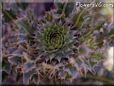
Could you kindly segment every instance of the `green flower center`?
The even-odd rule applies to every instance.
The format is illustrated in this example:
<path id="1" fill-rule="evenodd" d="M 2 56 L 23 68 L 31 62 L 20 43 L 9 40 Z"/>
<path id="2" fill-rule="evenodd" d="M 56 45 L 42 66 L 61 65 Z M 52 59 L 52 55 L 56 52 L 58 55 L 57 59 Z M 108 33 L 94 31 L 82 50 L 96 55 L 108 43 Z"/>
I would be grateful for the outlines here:
<path id="1" fill-rule="evenodd" d="M 45 29 L 43 37 L 44 39 L 43 38 L 46 50 L 51 51 L 55 51 L 61 48 L 62 48 L 62 47 L 64 43 L 65 29 L 62 27 L 57 25 L 53 25 Z"/>

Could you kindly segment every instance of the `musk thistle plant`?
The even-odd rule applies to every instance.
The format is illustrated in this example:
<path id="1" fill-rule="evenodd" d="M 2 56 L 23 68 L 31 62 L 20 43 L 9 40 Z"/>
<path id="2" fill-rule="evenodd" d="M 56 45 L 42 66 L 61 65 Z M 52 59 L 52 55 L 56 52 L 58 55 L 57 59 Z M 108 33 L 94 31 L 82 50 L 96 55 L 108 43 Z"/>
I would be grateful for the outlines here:
<path id="1" fill-rule="evenodd" d="M 111 29 L 109 25 L 106 20 L 106 16 L 100 14 L 99 10 L 103 9 L 102 8 L 98 9 L 99 8 L 88 8 L 78 7 L 73 3 L 57 3 L 57 9 L 51 10 L 46 11 L 43 16 L 37 17 L 33 9 L 28 7 L 28 9 L 25 5 L 23 10 L 20 4 L 11 5 L 14 7 L 7 11 L 5 7 L 3 7 L 3 29 L 6 30 L 7 27 L 11 32 L 12 30 L 12 34 L 7 34 L 3 41 L 3 48 L 2 46 L 3 54 L 2 68 L 3 76 L 3 84 L 7 83 L 8 81 L 11 85 L 12 83 L 10 82 L 14 82 L 20 84 L 81 84 L 75 81 L 82 78 L 86 79 L 86 77 L 94 80 L 93 76 L 99 75 L 99 70 L 100 72 L 104 70 L 105 70 L 102 64 L 104 60 L 105 55 L 103 54 L 105 50 L 104 46 L 106 46 L 112 42 L 114 37 L 113 34 L 113 27 L 110 23 Z M 18 14 L 17 16 L 17 11 L 25 15 L 21 15 L 21 18 Z M 6 39 L 9 35 L 10 39 Z M 110 28 L 110 32 L 108 28 L 106 27 Z M 110 82 L 111 83 L 114 81 Z M 4 32 L 5 35 L 5 31 Z"/>
<path id="2" fill-rule="evenodd" d="M 59 64 L 59 65 L 61 64 L 62 69 L 58 69 L 58 67 L 57 70 L 63 72 L 64 75 L 64 66 L 66 66 L 66 71 L 67 69 L 68 63 L 68 59 L 74 58 L 78 58 L 78 51 L 81 35 L 82 31 L 84 33 L 84 31 L 79 30 L 75 25 L 71 19 L 73 18 L 61 16 L 59 17 L 55 14 L 58 14 L 54 11 L 49 11 L 51 12 L 47 12 L 44 17 L 43 17 L 37 21 L 36 21 L 34 17 L 32 21 L 31 22 L 30 18 L 25 18 L 17 21 L 17 24 L 21 32 L 26 32 L 27 30 L 27 34 L 25 36 L 24 34 L 25 40 L 20 44 L 27 43 L 28 45 L 33 51 L 30 52 L 30 50 L 29 50 L 30 54 L 32 54 L 33 56 L 34 50 L 36 55 L 31 57 L 31 61 L 24 65 L 26 70 L 26 66 L 29 64 L 34 67 L 35 65 L 39 59 L 43 59 L 43 61 L 42 63 L 44 67 L 44 64 L 51 65 L 52 67 L 57 65 Z M 28 29 L 24 24 L 25 24 L 29 25 Z M 23 34 L 23 33 L 20 33 L 20 37 Z M 35 67 L 36 68 L 35 70 L 40 67 Z M 74 68 L 73 66 L 73 70 L 77 70 Z M 25 75 L 29 75 L 25 73 L 24 75 Z M 35 30 L 30 30 L 30 29 L 34 29 Z M 54 70 L 56 69 L 56 67 L 55 66 Z M 27 81 L 24 83 L 28 83 Z M 59 77 L 60 73 L 58 76 Z M 67 75 L 63 76 L 64 77 Z M 66 59 L 66 63 L 65 61 Z M 23 76 L 25 77 L 27 76 Z M 71 66 L 72 68 L 72 65 Z M 31 75 L 32 77 L 32 74 Z"/>

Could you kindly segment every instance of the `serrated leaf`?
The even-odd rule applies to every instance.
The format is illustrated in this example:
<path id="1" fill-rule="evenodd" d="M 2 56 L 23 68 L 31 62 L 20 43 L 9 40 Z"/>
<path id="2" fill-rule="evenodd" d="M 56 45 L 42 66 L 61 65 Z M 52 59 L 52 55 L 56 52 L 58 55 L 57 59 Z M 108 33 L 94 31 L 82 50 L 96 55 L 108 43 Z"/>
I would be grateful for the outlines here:
<path id="1" fill-rule="evenodd" d="M 65 10 L 65 15 L 68 16 L 69 16 L 70 13 L 72 13 L 72 11 L 74 8 L 74 3 L 73 2 L 69 2 L 69 4 L 68 2 Z"/>
<path id="2" fill-rule="evenodd" d="M 108 33 L 109 37 L 114 38 L 114 28 L 112 29 L 110 29 L 112 30 Z"/>
<path id="3" fill-rule="evenodd" d="M 5 21 L 5 22 L 9 22 L 13 20 L 13 19 L 17 19 L 16 14 L 11 10 L 3 10 L 2 14 L 3 12 L 3 17 Z"/>
<path id="4" fill-rule="evenodd" d="M 8 60 L 11 64 L 13 64 L 17 65 L 22 63 L 22 58 L 18 56 L 11 56 L 13 57 L 9 57 Z"/>
<path id="5" fill-rule="evenodd" d="M 69 16 L 70 13 L 72 13 L 72 11 L 74 8 L 74 3 L 73 2 L 69 2 L 67 3 L 57 3 L 58 11 L 59 14 L 65 13 L 65 16 Z"/>
<path id="6" fill-rule="evenodd" d="M 24 72 L 28 72 L 32 70 L 34 67 L 34 62 L 31 61 L 26 63 L 23 65 L 24 69 L 23 67 Z"/>
<path id="7" fill-rule="evenodd" d="M 25 72 L 23 75 L 23 83 L 25 84 L 29 84 L 30 77 L 35 73 L 37 72 L 33 69 L 34 70 L 28 71 L 30 72 Z"/>
<path id="8" fill-rule="evenodd" d="M 24 31 L 26 35 L 27 34 L 29 37 L 33 32 L 34 30 L 31 26 L 27 21 L 28 20 L 21 19 L 23 20 L 20 20 L 16 22 L 18 27 L 19 27 L 19 29 Z"/>
<path id="9" fill-rule="evenodd" d="M 5 57 L 2 61 L 2 70 L 5 70 L 8 74 L 11 70 L 11 65 Z"/>
<path id="10" fill-rule="evenodd" d="M 8 73 L 4 71 L 2 71 L 2 81 L 3 81 L 8 77 Z"/>
<path id="11" fill-rule="evenodd" d="M 18 7 L 19 7 L 24 10 L 26 10 L 27 6 L 28 8 L 28 3 L 23 2 L 19 3 L 21 2 L 17 3 L 16 3 Z"/>
<path id="12" fill-rule="evenodd" d="M 74 24 L 78 27 L 80 27 L 84 21 L 83 16 L 84 18 L 84 14 L 85 16 L 87 12 L 83 9 L 83 10 L 80 11 L 74 15 L 72 21 L 73 19 Z"/>

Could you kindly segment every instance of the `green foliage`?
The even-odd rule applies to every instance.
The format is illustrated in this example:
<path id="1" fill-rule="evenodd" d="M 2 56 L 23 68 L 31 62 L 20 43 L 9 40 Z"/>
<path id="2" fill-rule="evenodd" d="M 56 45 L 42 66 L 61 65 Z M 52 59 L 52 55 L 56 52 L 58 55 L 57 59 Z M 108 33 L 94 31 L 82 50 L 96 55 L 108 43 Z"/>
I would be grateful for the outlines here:
<path id="1" fill-rule="evenodd" d="M 92 53 L 94 54 L 90 54 L 92 55 L 89 57 L 94 58 L 98 61 L 100 61 L 103 57 L 104 56 L 100 53 Z"/>
<path id="2" fill-rule="evenodd" d="M 88 12 L 84 9 L 80 10 L 79 12 L 75 13 L 75 14 L 72 19 L 76 27 L 80 28 L 84 21 L 84 17 L 87 13 Z"/>
<path id="3" fill-rule="evenodd" d="M 66 2 L 64 3 L 56 3 L 58 9 L 57 13 L 62 14 L 64 13 L 66 17 L 70 15 L 70 13 L 72 13 L 73 8 L 74 10 L 74 4 L 76 3 L 70 2 Z"/>

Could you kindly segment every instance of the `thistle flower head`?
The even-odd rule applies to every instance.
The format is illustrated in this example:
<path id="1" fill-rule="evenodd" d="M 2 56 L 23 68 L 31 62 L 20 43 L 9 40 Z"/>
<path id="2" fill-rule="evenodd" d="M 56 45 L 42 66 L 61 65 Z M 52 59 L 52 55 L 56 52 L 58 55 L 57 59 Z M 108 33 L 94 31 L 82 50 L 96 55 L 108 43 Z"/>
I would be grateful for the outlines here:
<path id="1" fill-rule="evenodd" d="M 71 21 L 70 23 L 68 18 L 62 18 L 64 19 L 59 18 L 55 18 L 51 15 L 55 15 L 53 14 L 49 15 L 47 16 L 47 14 L 44 18 L 44 20 L 42 20 L 43 22 L 38 24 L 39 27 L 37 32 L 35 33 L 38 34 L 39 32 L 39 35 L 37 39 L 38 39 L 40 47 L 39 45 L 40 48 L 41 46 L 40 50 L 43 51 L 43 55 L 45 55 L 47 60 L 51 59 L 49 60 L 53 59 L 53 58 L 58 60 L 59 62 L 61 59 L 62 58 L 68 58 L 69 56 L 70 55 L 74 53 L 74 50 L 75 52 L 78 46 L 76 48 L 75 46 L 76 42 L 78 45 L 79 41 L 79 38 L 77 36 L 79 35 L 78 30 L 77 31 L 75 27 L 74 27 L 72 22 Z M 47 19 L 46 21 L 46 18 L 50 16 L 51 16 L 52 20 L 51 18 L 51 21 Z M 72 28 L 75 28 L 73 31 Z"/>

